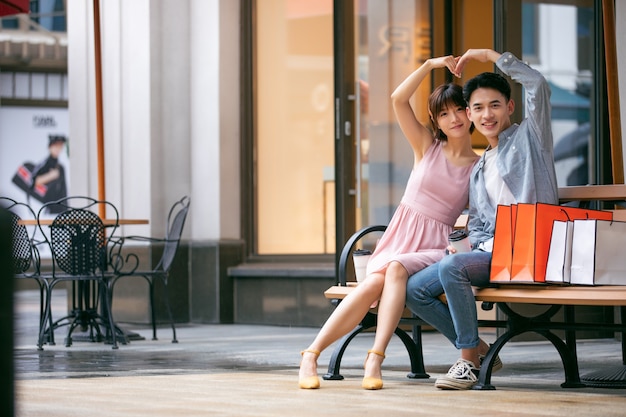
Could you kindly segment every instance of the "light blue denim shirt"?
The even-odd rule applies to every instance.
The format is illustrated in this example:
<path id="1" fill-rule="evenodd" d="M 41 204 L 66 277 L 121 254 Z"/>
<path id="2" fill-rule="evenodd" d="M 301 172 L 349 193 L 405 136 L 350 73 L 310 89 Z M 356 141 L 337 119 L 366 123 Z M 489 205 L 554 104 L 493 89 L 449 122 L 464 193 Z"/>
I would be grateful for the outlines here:
<path id="1" fill-rule="evenodd" d="M 504 73 L 523 86 L 526 93 L 526 118 L 519 124 L 514 124 L 499 134 L 498 149 L 496 164 L 498 171 L 518 203 L 541 203 L 558 204 L 558 189 L 554 164 L 553 147 L 553 139 L 551 125 L 550 87 L 542 74 L 528 66 L 508 51 L 501 55 L 496 64 Z M 474 167 L 470 179 L 469 217 L 468 228 L 471 242 L 475 246 L 492 238 L 494 234 L 496 207 L 490 200 L 486 191 L 483 168 L 484 154 Z"/>

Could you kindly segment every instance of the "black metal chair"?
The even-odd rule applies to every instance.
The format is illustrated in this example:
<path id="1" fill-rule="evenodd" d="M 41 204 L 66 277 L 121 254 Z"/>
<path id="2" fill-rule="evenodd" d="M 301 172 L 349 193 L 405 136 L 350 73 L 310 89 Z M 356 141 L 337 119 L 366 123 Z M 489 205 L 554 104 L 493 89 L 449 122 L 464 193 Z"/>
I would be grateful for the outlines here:
<path id="1" fill-rule="evenodd" d="M 151 321 L 153 333 L 153 340 L 157 340 L 154 293 L 154 286 L 155 280 L 159 280 L 164 286 L 165 302 L 171 325 L 173 334 L 172 343 L 177 343 L 175 324 L 170 305 L 168 286 L 168 281 L 170 270 L 179 246 L 186 218 L 189 210 L 190 198 L 186 196 L 174 203 L 170 209 L 167 219 L 166 238 L 156 238 L 141 236 L 128 236 L 121 238 L 124 243 L 131 241 L 139 241 L 148 242 L 152 244 L 163 244 L 163 252 L 161 258 L 152 270 L 133 270 L 129 272 L 121 272 L 119 266 L 115 268 L 117 272 L 116 276 L 111 279 L 110 284 L 111 285 L 110 294 L 113 294 L 113 288 L 118 279 L 132 276 L 137 277 L 141 277 L 146 280 L 149 286 L 149 294 L 151 314 Z M 127 265 L 130 257 L 135 257 L 136 262 L 138 260 L 135 254 L 129 254 L 125 257 Z M 118 255 L 116 258 L 121 261 L 122 257 Z M 114 260 L 112 263 L 114 267 L 116 263 Z"/>
<path id="2" fill-rule="evenodd" d="M 20 279 L 32 279 L 38 284 L 40 292 L 40 321 L 39 326 L 40 332 L 43 324 L 45 302 L 45 283 L 41 277 L 40 270 L 40 258 L 37 246 L 38 242 L 35 239 L 37 231 L 36 225 L 28 226 L 22 223 L 22 220 L 36 220 L 36 214 L 28 204 L 14 200 L 8 197 L 0 197 L 0 206 L 4 207 L 8 212 L 12 236 L 12 243 L 11 260 L 15 278 Z"/>
<path id="3" fill-rule="evenodd" d="M 46 329 L 42 327 L 39 344 L 43 345 L 45 339 L 54 341 L 54 330 L 63 326 L 69 326 L 65 344 L 69 347 L 72 343 L 72 333 L 79 325 L 82 331 L 88 331 L 88 340 L 93 341 L 110 340 L 114 349 L 118 349 L 115 324 L 112 319 L 108 280 L 109 241 L 118 226 L 119 215 L 114 205 L 106 201 L 101 201 L 88 197 L 80 197 L 74 196 L 61 199 L 43 205 L 37 214 L 38 226 L 49 245 L 52 258 L 52 273 L 41 274 L 46 283 L 46 302 L 44 324 L 51 320 L 52 313 L 50 303 L 52 291 L 56 285 L 62 282 L 72 282 L 72 308 L 68 315 L 55 321 Z M 44 215 L 51 204 L 62 210 L 51 222 L 46 222 Z M 101 218 L 94 211 L 104 204 L 108 212 L 108 222 L 106 226 Z"/>

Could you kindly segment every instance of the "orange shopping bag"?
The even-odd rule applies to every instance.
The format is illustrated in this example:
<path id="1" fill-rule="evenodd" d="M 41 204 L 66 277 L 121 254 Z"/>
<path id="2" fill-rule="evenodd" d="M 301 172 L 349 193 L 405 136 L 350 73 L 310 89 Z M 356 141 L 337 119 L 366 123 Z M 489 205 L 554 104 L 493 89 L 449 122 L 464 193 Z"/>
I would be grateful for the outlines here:
<path id="1" fill-rule="evenodd" d="M 516 205 L 498 205 L 496 213 L 496 220 L 491 264 L 490 275 L 490 282 L 508 282 L 511 278 L 511 271 L 513 247 L 513 243 L 515 231 Z"/>
<path id="2" fill-rule="evenodd" d="M 613 215 L 611 211 L 596 210 L 540 203 L 534 204 L 525 204 L 519 203 L 517 209 L 516 224 L 515 228 L 516 232 L 513 247 L 511 274 L 511 282 L 545 282 L 546 270 L 553 224 L 554 220 L 565 221 L 579 219 L 591 219 L 612 220 Z"/>

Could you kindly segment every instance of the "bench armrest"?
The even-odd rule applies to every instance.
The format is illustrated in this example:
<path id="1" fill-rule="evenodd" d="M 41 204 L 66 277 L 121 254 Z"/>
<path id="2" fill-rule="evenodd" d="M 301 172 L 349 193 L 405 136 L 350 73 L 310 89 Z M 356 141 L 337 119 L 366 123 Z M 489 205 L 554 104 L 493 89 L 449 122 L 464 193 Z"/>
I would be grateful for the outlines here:
<path id="1" fill-rule="evenodd" d="M 348 260 L 356 244 L 361 238 L 370 233 L 377 232 L 384 232 L 388 226 L 384 225 L 374 225 L 365 227 L 356 232 L 348 239 L 341 252 L 338 265 L 337 280 L 338 285 L 346 286 L 346 269 Z"/>

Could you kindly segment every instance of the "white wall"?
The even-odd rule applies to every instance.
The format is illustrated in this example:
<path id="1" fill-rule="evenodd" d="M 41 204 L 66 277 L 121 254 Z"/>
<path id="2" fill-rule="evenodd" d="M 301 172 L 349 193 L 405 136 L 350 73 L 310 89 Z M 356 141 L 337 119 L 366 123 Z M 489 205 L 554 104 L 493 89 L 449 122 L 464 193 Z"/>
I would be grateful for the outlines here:
<path id="1" fill-rule="evenodd" d="M 191 112 L 190 116 L 192 145 L 191 166 L 193 180 L 191 186 L 193 197 L 194 210 L 202 214 L 195 218 L 192 238 L 202 238 L 200 230 L 211 230 L 214 237 L 219 235 L 220 204 L 219 184 L 220 174 L 220 151 L 219 134 L 221 111 L 219 104 L 219 52 L 220 48 L 219 41 L 219 3 L 214 1 L 192 0 L 190 4 L 190 79 L 194 86 L 190 92 Z"/>
<path id="2" fill-rule="evenodd" d="M 185 195 L 190 195 L 193 203 L 184 233 L 194 240 L 232 238 L 240 238 L 239 221 L 239 12 L 238 3 L 226 0 L 107 0 L 100 3 L 101 27 L 106 197 L 119 207 L 122 216 L 130 218 L 150 218 L 150 232 L 155 236 L 164 233 L 164 220 L 171 203 Z M 72 192 L 98 196 L 94 48 L 92 3 L 81 0 L 68 0 L 69 88 L 70 137 L 74 138 L 72 152 Z M 137 226 L 126 233 L 147 233 L 144 226 Z"/>
<path id="3" fill-rule="evenodd" d="M 194 239 L 240 239 L 240 127 L 240 79 L 239 74 L 240 32 L 239 3 L 227 0 L 190 0 L 190 78 L 192 87 L 190 91 L 191 109 L 190 119 L 191 127 L 191 163 L 192 193 L 194 197 L 192 210 L 202 214 L 194 218 L 194 228 L 191 232 Z"/>
<path id="4" fill-rule="evenodd" d="M 220 68 L 219 84 L 220 88 L 219 103 L 221 109 L 220 118 L 220 169 L 219 176 L 221 189 L 219 194 L 220 212 L 219 220 L 221 226 L 220 238 L 233 238 L 237 239 L 241 237 L 240 223 L 240 186 L 241 182 L 240 153 L 240 108 L 242 104 L 240 100 L 240 40 L 241 30 L 239 1 L 221 0 L 219 4 L 220 11 L 219 15 L 220 27 L 219 36 L 220 42 L 220 54 L 219 58 Z M 205 0 L 195 0 L 200 3 Z"/>
<path id="5" fill-rule="evenodd" d="M 119 0 L 100 2 L 101 28 L 101 44 L 105 177 L 105 197 L 117 206 L 121 216 L 129 218 L 148 218 L 154 224 L 150 201 L 150 179 L 148 174 L 151 163 L 150 152 L 150 136 L 151 128 L 149 110 L 150 87 L 149 66 L 148 0 L 136 0 L 125 3 L 125 9 L 121 8 Z M 92 3 L 79 0 L 68 0 L 68 58 L 70 137 L 74 137 L 72 152 L 72 193 L 98 196 L 98 158 L 96 124 L 96 96 L 94 38 Z M 146 234 L 146 227 L 138 227 L 128 232 Z"/>
<path id="6" fill-rule="evenodd" d="M 624 165 L 626 174 L 626 145 L 623 144 L 626 139 L 626 2 L 622 1 L 616 1 L 615 7 L 616 17 L 616 36 L 618 68 L 621 70 L 618 73 L 619 92 L 620 108 L 621 133 L 623 156 Z"/>

